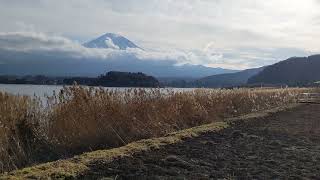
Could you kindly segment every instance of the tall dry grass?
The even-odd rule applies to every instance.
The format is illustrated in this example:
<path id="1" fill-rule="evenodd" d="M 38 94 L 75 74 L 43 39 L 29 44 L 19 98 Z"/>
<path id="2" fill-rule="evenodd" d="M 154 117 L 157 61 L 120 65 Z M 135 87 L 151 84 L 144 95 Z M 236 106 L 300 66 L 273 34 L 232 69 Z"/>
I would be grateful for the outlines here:
<path id="1" fill-rule="evenodd" d="M 118 91 L 101 89 L 85 88 L 74 86 L 75 87 L 66 88 L 55 97 L 50 104 L 51 111 L 48 116 L 48 137 L 56 147 L 62 150 L 67 150 L 66 154 L 71 152 L 84 151 L 92 149 L 104 148 L 120 146 L 138 139 L 160 136 L 170 132 L 220 120 L 226 117 L 232 117 L 269 108 L 285 105 L 285 104 L 295 102 L 298 94 L 306 90 L 300 89 L 255 89 L 215 90 L 201 89 L 189 92 L 176 92 L 168 90 L 152 89 L 131 89 L 124 91 Z"/>
<path id="2" fill-rule="evenodd" d="M 218 90 L 200 89 L 188 92 L 175 92 L 171 90 L 151 89 L 130 89 L 122 91 L 88 88 L 74 86 L 62 89 L 56 96 L 48 97 L 46 106 L 42 107 L 39 99 L 33 99 L 29 97 L 21 97 L 0 93 L 0 171 L 15 169 L 33 163 L 50 160 L 92 150 L 103 148 L 117 147 L 139 139 L 161 136 L 170 132 L 195 126 L 216 121 L 220 121 L 227 117 L 232 117 L 284 105 L 295 102 L 301 92 L 311 91 L 307 89 L 248 89 Z"/>
<path id="3" fill-rule="evenodd" d="M 40 115 L 38 106 L 37 101 L 25 96 L 13 96 L 6 93 L 0 93 L 0 171 L 6 170 L 23 166 L 32 163 L 34 158 L 32 158 L 35 151 L 37 151 L 34 145 L 37 140 L 39 136 L 37 132 L 39 130 L 36 128 L 40 119 Z"/>

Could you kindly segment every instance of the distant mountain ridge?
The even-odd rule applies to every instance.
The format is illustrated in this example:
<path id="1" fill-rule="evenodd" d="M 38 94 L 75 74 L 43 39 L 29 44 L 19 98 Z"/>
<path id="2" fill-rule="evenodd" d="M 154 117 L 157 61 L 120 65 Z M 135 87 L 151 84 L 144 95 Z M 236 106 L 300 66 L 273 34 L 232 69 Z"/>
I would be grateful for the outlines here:
<path id="1" fill-rule="evenodd" d="M 183 78 L 187 77 L 192 78 L 199 78 L 217 74 L 237 72 L 234 70 L 219 68 L 214 68 L 201 65 L 183 64 L 185 65 L 176 65 L 177 61 L 176 57 L 168 57 L 160 56 L 157 60 L 155 55 L 149 58 L 141 56 L 133 51 L 126 51 L 141 48 L 131 41 L 124 37 L 113 33 L 107 33 L 93 40 L 83 44 L 83 46 L 89 49 L 82 48 L 78 50 L 72 49 L 65 51 L 63 47 L 60 49 L 53 48 L 48 51 L 46 48 L 40 49 L 36 51 L 19 51 L 8 49 L 0 49 L 0 75 L 11 75 L 15 76 L 38 75 L 61 77 L 61 76 L 78 77 L 95 77 L 107 71 L 134 72 L 141 72 L 158 78 L 163 77 Z M 104 49 L 109 50 L 105 55 L 101 53 Z M 100 48 L 101 51 L 92 50 L 88 48 Z M 87 51 L 83 53 L 79 51 Z M 91 55 L 88 56 L 86 52 Z"/>
<path id="2" fill-rule="evenodd" d="M 259 73 L 248 79 L 248 84 L 283 84 L 291 86 L 301 86 L 310 85 L 315 82 L 320 80 L 320 55 L 315 55 L 307 57 L 293 57 L 288 59 L 269 66 Z"/>
<path id="3" fill-rule="evenodd" d="M 112 33 L 107 33 L 95 39 L 90 41 L 83 44 L 84 47 L 91 48 L 109 48 L 114 49 L 125 50 L 129 48 L 139 48 L 138 46 L 131 41 L 124 37 L 120 35 Z"/>
<path id="4" fill-rule="evenodd" d="M 214 68 L 208 67 L 201 65 L 195 65 L 187 64 L 179 66 L 175 66 L 174 64 L 170 64 L 163 61 L 162 62 L 150 61 L 140 61 L 132 57 L 127 59 L 126 59 L 122 62 L 118 61 L 116 65 L 111 64 L 107 67 L 109 71 L 137 72 L 142 72 L 157 77 L 157 78 L 162 77 L 179 77 L 177 78 L 186 77 L 193 77 L 198 78 L 210 75 L 238 72 L 237 70 L 233 70 L 220 68 Z M 83 46 L 89 48 L 112 49 L 125 50 L 129 48 L 136 48 L 143 49 L 128 39 L 120 35 L 112 33 L 107 33 L 95 39 L 90 41 L 83 44 Z"/>
<path id="5" fill-rule="evenodd" d="M 264 67 L 246 70 L 234 73 L 221 74 L 205 77 L 192 82 L 188 82 L 186 86 L 191 87 L 223 88 L 231 87 L 244 86 L 251 86 L 253 87 L 258 85 L 271 86 L 285 85 L 292 86 L 297 86 L 301 87 L 306 86 L 319 86 L 317 85 L 320 81 L 320 54 L 306 57 L 292 57 L 286 60 Z"/>
<path id="6" fill-rule="evenodd" d="M 233 73 L 221 74 L 205 77 L 197 80 L 193 82 L 194 86 L 198 87 L 217 88 L 233 87 L 237 86 L 241 86 L 247 84 L 248 80 L 248 79 L 262 71 L 265 67 L 261 67 L 259 68 L 249 69 L 238 72 Z"/>

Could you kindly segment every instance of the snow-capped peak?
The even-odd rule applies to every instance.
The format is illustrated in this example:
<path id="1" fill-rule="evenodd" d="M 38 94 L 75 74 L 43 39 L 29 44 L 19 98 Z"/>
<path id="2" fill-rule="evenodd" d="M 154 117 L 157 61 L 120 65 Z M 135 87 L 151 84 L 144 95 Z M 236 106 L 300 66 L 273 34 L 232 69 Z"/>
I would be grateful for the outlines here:
<path id="1" fill-rule="evenodd" d="M 107 48 L 116 49 L 125 50 L 128 48 L 140 48 L 132 42 L 126 38 L 120 35 L 112 33 L 107 33 L 99 37 L 98 38 L 83 44 L 83 46 L 87 47 L 88 48 Z"/>

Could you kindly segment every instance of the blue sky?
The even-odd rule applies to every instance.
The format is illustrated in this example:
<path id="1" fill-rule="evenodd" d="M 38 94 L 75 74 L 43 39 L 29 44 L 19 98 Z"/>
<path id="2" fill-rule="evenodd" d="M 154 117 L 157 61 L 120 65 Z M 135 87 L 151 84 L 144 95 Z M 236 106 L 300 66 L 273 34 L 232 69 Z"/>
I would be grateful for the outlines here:
<path id="1" fill-rule="evenodd" d="M 38 47 L 32 45 L 32 40 L 39 45 L 39 38 L 50 40 L 57 38 L 63 39 L 64 47 L 76 49 L 77 45 L 107 32 L 111 32 L 121 34 L 145 49 L 150 53 L 143 53 L 144 56 L 151 56 L 155 59 L 168 56 L 179 59 L 177 63 L 184 63 L 199 64 L 212 67 L 219 67 L 235 69 L 243 69 L 268 65 L 292 56 L 303 56 L 318 53 L 320 49 L 318 43 L 320 39 L 320 2 L 316 0 L 212 0 L 67 0 L 26 0 L 22 1 L 14 0 L 0 0 L 0 33 L 0 40 L 0 48 L 15 48 L 20 50 L 26 48 L 13 46 L 13 43 L 20 41 L 9 42 L 8 34 L 17 33 L 25 39 L 29 38 L 31 48 Z M 48 48 L 53 48 L 51 43 Z"/>

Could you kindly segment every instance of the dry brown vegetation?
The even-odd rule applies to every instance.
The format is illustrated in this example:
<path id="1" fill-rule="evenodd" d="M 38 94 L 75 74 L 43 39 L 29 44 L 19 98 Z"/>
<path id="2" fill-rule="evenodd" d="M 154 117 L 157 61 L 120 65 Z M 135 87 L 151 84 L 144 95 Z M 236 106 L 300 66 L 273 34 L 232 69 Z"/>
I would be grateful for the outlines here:
<path id="1" fill-rule="evenodd" d="M 36 123 L 38 123 L 39 117 L 38 115 L 40 115 L 37 102 L 29 97 L 24 97 L 14 96 L 4 93 L 0 93 L 0 155 L 0 172 L 8 169 L 15 168 L 28 164 L 32 163 L 30 157 L 33 151 L 33 143 L 36 139 L 36 133 L 33 132 L 35 127 L 37 127 Z"/>
<path id="2" fill-rule="evenodd" d="M 280 106 L 296 102 L 298 96 L 301 92 L 312 91 L 308 89 L 249 89 L 217 90 L 201 89 L 185 92 L 175 92 L 171 90 L 155 89 L 131 89 L 122 91 L 88 88 L 73 86 L 62 90 L 59 94 L 48 98 L 45 106 L 40 105 L 41 100 L 28 97 L 21 97 L 0 93 L 0 171 L 10 170 L 32 164 L 56 159 L 69 156 L 86 151 L 120 146 L 139 139 L 161 136 L 171 132 L 199 125 L 222 120 L 227 117 L 232 117 Z"/>

